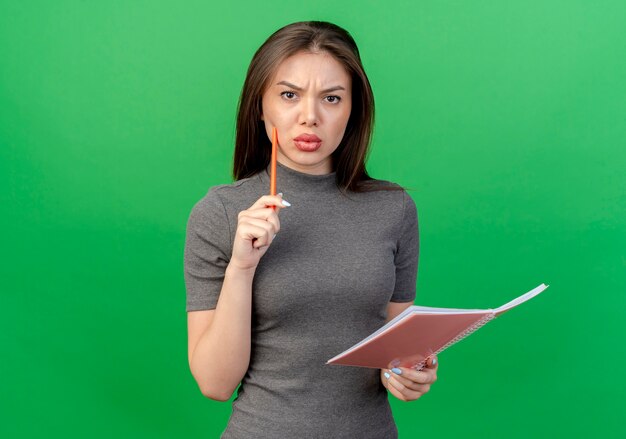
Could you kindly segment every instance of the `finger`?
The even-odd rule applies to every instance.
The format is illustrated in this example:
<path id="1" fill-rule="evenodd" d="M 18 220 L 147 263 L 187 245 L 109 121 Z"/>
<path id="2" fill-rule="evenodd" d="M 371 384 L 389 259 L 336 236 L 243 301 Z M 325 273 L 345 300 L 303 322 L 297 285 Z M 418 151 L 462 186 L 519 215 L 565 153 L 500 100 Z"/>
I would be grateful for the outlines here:
<path id="1" fill-rule="evenodd" d="M 407 402 L 408 401 L 406 397 L 403 394 L 390 384 L 388 387 L 388 391 L 394 396 L 400 400 Z"/>
<path id="2" fill-rule="evenodd" d="M 395 369 L 391 369 L 390 375 L 399 383 L 400 383 L 405 387 L 411 390 L 422 391 L 427 384 L 416 382 L 412 380 L 408 377 L 401 374 L 401 370 L 397 368 L 393 368 Z"/>
<path id="3" fill-rule="evenodd" d="M 434 356 L 429 358 L 426 364 L 426 367 L 436 369 L 438 366 L 438 361 L 436 356 Z"/>
<path id="4" fill-rule="evenodd" d="M 244 218 L 240 224 L 243 225 L 248 224 L 256 226 L 261 228 L 266 231 L 268 237 L 276 234 L 275 228 L 273 224 L 267 221 L 261 219 L 251 218 Z M 261 236 L 257 236 L 257 238 L 261 238 Z"/>
<path id="5" fill-rule="evenodd" d="M 266 227 L 261 226 L 254 224 L 248 223 L 244 223 L 239 226 L 237 230 L 237 234 L 243 239 L 247 240 L 254 241 L 252 244 L 254 248 L 258 248 L 267 245 L 271 242 L 271 236 Z"/>
<path id="6" fill-rule="evenodd" d="M 392 387 L 394 389 L 402 396 L 401 400 L 408 401 L 417 399 L 422 396 L 425 392 L 413 390 L 408 388 L 398 381 L 396 376 L 391 375 L 388 381 L 390 391 Z"/>
<path id="7" fill-rule="evenodd" d="M 269 206 L 275 206 L 281 208 L 290 206 L 290 203 L 284 200 L 280 196 L 276 195 L 266 195 L 259 198 L 249 209 L 254 209 L 263 208 Z"/>
<path id="8" fill-rule="evenodd" d="M 385 379 L 386 383 L 386 387 L 389 392 L 394 396 L 399 399 L 403 401 L 407 401 L 406 397 L 397 389 L 390 383 L 389 383 L 387 379 Z"/>
<path id="9" fill-rule="evenodd" d="M 408 368 L 400 367 L 401 373 L 400 375 L 414 382 L 421 384 L 432 384 L 437 378 L 436 369 L 425 368 L 420 371 Z"/>
<path id="10" fill-rule="evenodd" d="M 274 233 L 278 233 L 280 229 L 280 222 L 277 214 L 273 210 L 272 208 L 262 208 L 264 209 L 253 210 L 249 210 L 241 211 L 238 215 L 238 220 L 240 224 L 244 221 L 248 221 L 248 219 L 257 219 L 266 221 L 272 224 Z"/>
<path id="11" fill-rule="evenodd" d="M 270 207 L 263 207 L 259 208 L 248 208 L 250 209 L 240 211 L 237 218 L 240 218 L 244 216 L 257 218 L 266 219 L 272 215 L 275 211 Z"/>

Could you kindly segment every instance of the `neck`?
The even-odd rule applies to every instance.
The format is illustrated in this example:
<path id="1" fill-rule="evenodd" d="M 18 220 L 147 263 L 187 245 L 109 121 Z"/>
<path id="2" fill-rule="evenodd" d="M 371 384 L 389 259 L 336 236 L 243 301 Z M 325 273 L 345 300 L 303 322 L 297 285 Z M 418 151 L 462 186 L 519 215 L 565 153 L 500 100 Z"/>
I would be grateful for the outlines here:
<path id="1" fill-rule="evenodd" d="M 277 161 L 277 192 L 283 192 L 287 199 L 287 194 L 295 191 L 300 192 L 318 192 L 333 191 L 337 190 L 336 179 L 336 172 L 330 172 L 323 174 L 312 174 L 293 169 Z M 270 172 L 271 165 L 266 168 L 266 170 L 260 173 L 260 177 L 269 190 Z"/>

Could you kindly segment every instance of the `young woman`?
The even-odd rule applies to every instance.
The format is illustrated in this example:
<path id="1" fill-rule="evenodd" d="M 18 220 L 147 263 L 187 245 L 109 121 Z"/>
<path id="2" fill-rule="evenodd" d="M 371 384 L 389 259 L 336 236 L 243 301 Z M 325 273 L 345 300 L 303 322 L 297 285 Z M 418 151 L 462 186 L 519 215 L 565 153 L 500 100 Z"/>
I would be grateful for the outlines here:
<path id="1" fill-rule="evenodd" d="M 395 438 L 398 434 L 388 401 L 388 393 L 404 401 L 415 400 L 427 391 L 436 379 L 437 364 L 434 357 L 422 372 L 404 368 L 388 370 L 326 365 L 326 361 L 370 334 L 414 302 L 419 240 L 416 206 L 410 196 L 397 184 L 371 178 L 364 169 L 374 118 L 373 95 L 354 40 L 344 29 L 326 22 L 298 22 L 276 31 L 256 52 L 248 70 L 239 105 L 234 162 L 234 183 L 215 186 L 194 206 L 189 217 L 184 261 L 187 295 L 189 365 L 201 391 L 208 398 L 226 402 L 240 384 L 223 438 L 283 438 L 294 437 L 337 438 Z M 269 191 L 270 133 L 275 126 L 278 133 L 277 196 L 266 195 Z"/>

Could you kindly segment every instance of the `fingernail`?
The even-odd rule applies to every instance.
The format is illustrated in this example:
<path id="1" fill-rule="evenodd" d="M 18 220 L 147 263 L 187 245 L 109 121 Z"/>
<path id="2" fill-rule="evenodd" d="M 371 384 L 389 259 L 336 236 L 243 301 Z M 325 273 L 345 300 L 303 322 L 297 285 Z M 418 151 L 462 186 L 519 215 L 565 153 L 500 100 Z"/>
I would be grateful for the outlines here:
<path id="1" fill-rule="evenodd" d="M 272 239 L 273 239 L 278 235 L 274 234 Z"/>
<path id="2" fill-rule="evenodd" d="M 432 360 L 432 364 L 433 366 L 437 364 L 437 360 L 433 358 Z"/>
<path id="3" fill-rule="evenodd" d="M 390 374 L 386 372 L 385 371 L 384 375 L 386 379 L 389 379 L 390 378 Z"/>
<path id="4" fill-rule="evenodd" d="M 401 376 L 402 372 L 399 368 L 394 368 L 390 370 L 396 374 Z"/>
<path id="5" fill-rule="evenodd" d="M 282 200 L 282 203 L 283 205 L 288 207 L 292 205 L 291 204 L 285 200 Z"/>
<path id="6" fill-rule="evenodd" d="M 277 194 L 282 197 L 283 193 L 281 192 L 279 193 Z"/>

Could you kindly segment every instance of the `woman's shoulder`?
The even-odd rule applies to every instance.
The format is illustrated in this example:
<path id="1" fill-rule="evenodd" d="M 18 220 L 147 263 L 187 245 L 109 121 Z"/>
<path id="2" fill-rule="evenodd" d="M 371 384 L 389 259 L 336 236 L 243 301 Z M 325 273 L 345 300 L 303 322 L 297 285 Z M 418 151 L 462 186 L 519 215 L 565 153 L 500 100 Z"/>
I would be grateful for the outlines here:
<path id="1" fill-rule="evenodd" d="M 366 178 L 359 180 L 358 185 L 359 188 L 364 191 L 378 191 L 382 190 L 393 191 L 399 191 L 401 192 L 404 188 L 399 184 L 395 182 L 389 180 L 377 178 L 368 175 Z"/>
<path id="2" fill-rule="evenodd" d="M 251 191 L 256 191 L 260 184 L 260 179 L 258 174 L 253 176 L 245 178 L 229 183 L 219 184 L 210 186 L 206 195 L 209 196 L 231 196 L 244 193 Z"/>
<path id="3" fill-rule="evenodd" d="M 195 205 L 193 209 L 202 211 L 206 213 L 218 211 L 229 211 L 233 209 L 237 209 L 241 210 L 241 206 L 245 206 L 256 200 L 260 197 L 262 190 L 262 186 L 258 175 L 256 175 L 229 183 L 219 184 L 210 186 L 205 194 Z"/>
<path id="4" fill-rule="evenodd" d="M 361 190 L 355 194 L 364 202 L 376 205 L 379 210 L 390 212 L 397 212 L 401 221 L 407 216 L 415 216 L 417 212 L 416 204 L 413 198 L 409 193 L 412 189 L 403 186 L 395 182 L 389 180 L 377 179 L 372 179 L 361 182 Z"/>
<path id="5" fill-rule="evenodd" d="M 358 184 L 359 189 L 357 193 L 366 194 L 378 197 L 382 197 L 391 200 L 398 200 L 402 201 L 407 197 L 411 198 L 406 188 L 395 182 L 388 180 L 371 178 L 367 180 L 363 180 Z"/>

